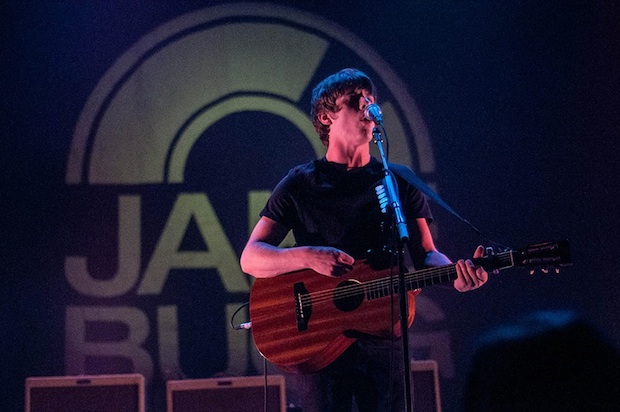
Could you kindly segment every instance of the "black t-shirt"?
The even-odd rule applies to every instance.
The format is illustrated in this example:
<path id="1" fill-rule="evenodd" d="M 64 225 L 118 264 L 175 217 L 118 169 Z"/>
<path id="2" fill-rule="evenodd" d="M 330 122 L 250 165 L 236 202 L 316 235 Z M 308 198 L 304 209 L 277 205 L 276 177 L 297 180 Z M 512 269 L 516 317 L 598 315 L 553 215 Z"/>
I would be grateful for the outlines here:
<path id="1" fill-rule="evenodd" d="M 330 246 L 338 248 L 358 259 L 366 257 L 369 250 L 381 250 L 386 244 L 389 233 L 388 215 L 381 208 L 376 188 L 382 185 L 384 176 L 382 164 L 374 157 L 366 166 L 347 170 L 346 165 L 329 162 L 324 158 L 294 167 L 277 185 L 261 214 L 285 226 L 293 231 L 298 246 Z M 433 219 L 425 195 L 416 188 L 395 174 L 403 212 L 410 229 L 415 229 L 415 219 L 420 218 Z M 411 245 L 414 249 L 419 245 Z"/>

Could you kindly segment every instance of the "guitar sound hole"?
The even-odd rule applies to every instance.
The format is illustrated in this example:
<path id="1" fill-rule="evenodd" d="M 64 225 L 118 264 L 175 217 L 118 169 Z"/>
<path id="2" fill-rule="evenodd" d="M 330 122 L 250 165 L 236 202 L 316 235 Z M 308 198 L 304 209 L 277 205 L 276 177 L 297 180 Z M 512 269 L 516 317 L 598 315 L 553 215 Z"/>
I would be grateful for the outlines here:
<path id="1" fill-rule="evenodd" d="M 339 284 L 334 291 L 334 305 L 340 310 L 346 312 L 352 311 L 358 308 L 362 303 L 364 299 L 364 290 L 362 285 L 360 282 L 353 280 L 349 280 Z"/>

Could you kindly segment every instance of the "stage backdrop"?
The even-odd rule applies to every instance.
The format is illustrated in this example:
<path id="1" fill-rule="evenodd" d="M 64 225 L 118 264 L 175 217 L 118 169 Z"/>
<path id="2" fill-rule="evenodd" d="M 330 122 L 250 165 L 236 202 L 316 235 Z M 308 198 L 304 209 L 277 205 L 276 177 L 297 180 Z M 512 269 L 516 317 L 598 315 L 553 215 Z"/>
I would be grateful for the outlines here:
<path id="1" fill-rule="evenodd" d="M 515 247 L 535 242 L 568 238 L 575 264 L 559 275 L 510 270 L 493 277 L 485 288 L 463 295 L 447 287 L 428 288 L 417 299 L 417 319 L 410 333 L 411 356 L 438 361 L 444 409 L 457 410 L 470 356 L 478 336 L 486 330 L 532 310 L 569 310 L 584 315 L 618 342 L 618 266 L 614 256 L 618 225 L 614 206 L 619 196 L 614 135 L 617 131 L 617 80 L 606 67 L 618 44 L 613 35 L 612 5 L 519 2 L 508 5 L 424 1 L 399 4 L 356 3 L 349 6 L 320 2 L 240 3 L 162 2 L 142 5 L 120 2 L 13 2 L 3 7 L 2 86 L 4 220 L 2 283 L 3 410 L 22 409 L 24 377 L 137 372 L 146 376 L 148 408 L 157 412 L 165 407 L 165 380 L 262 374 L 264 365 L 248 331 L 234 331 L 229 324 L 248 321 L 246 309 L 231 317 L 247 301 L 252 279 L 239 268 L 238 257 L 269 193 L 290 167 L 324 155 L 324 149 L 314 131 L 308 114 L 311 89 L 320 79 L 344 67 L 359 67 L 375 80 L 388 134 L 390 161 L 408 165 L 462 215 L 483 232 L 482 236 L 434 203 L 436 244 L 452 258 L 469 257 L 476 245 L 497 242 Z"/>

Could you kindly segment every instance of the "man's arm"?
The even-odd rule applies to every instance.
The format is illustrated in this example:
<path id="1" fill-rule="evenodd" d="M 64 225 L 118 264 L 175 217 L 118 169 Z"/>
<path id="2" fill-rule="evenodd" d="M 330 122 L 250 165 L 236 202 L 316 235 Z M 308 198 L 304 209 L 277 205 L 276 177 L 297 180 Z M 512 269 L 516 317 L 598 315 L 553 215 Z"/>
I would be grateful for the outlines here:
<path id="1" fill-rule="evenodd" d="M 475 266 L 471 260 L 465 260 L 461 259 L 456 262 L 457 279 L 453 283 L 455 289 L 461 292 L 464 292 L 478 288 L 488 281 L 488 272 L 480 266 Z M 450 259 L 445 255 L 437 250 L 434 244 L 433 238 L 427 223 L 426 219 L 420 218 L 416 220 L 420 234 L 422 247 L 426 252 L 425 266 L 437 266 L 446 265 L 451 263 Z M 484 256 L 484 247 L 478 246 L 475 251 L 473 257 L 477 258 Z"/>
<path id="2" fill-rule="evenodd" d="M 328 247 L 305 246 L 288 248 L 277 247 L 289 231 L 285 226 L 267 217 L 261 217 L 251 234 L 249 239 L 242 253 L 240 261 L 241 267 L 244 272 L 258 278 L 274 277 L 283 274 L 302 269 L 310 269 L 327 276 L 339 276 L 350 270 L 354 262 L 352 257 L 339 249 Z"/>

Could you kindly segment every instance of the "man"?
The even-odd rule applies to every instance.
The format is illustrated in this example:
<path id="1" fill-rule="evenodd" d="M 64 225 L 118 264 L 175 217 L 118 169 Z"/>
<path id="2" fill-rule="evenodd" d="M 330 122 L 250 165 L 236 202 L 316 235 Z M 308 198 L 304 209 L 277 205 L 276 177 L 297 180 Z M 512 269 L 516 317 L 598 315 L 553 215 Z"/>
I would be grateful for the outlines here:
<path id="1" fill-rule="evenodd" d="M 312 98 L 312 121 L 319 136 L 327 148 L 326 157 L 296 167 L 277 185 L 249 239 L 241 257 L 242 270 L 258 278 L 270 278 L 301 269 L 312 269 L 319 276 L 339 277 L 348 272 L 357 260 L 369 257 L 369 253 L 381 253 L 389 243 L 389 222 L 380 207 L 375 188 L 381 184 L 384 176 L 382 163 L 369 155 L 374 123 L 364 117 L 364 109 L 375 101 L 375 87 L 369 77 L 359 70 L 349 68 L 327 77 L 314 88 Z M 398 359 L 399 341 L 361 335 L 338 359 L 315 374 L 296 375 L 295 380 L 303 411 L 350 411 L 354 398 L 359 411 L 404 411 L 403 370 Z M 445 265 L 452 262 L 435 247 L 428 223 L 432 217 L 425 197 L 420 191 L 396 175 L 402 208 L 408 224 L 410 239 L 407 249 L 416 267 Z M 478 288 L 488 280 L 488 272 L 469 261 L 459 260 L 456 264 L 457 277 L 453 287 L 462 292 Z M 277 247 L 291 229 L 294 233 L 297 246 L 290 248 Z M 482 257 L 483 249 L 480 245 L 473 257 Z"/>

